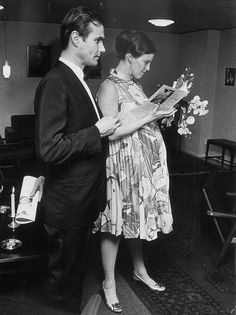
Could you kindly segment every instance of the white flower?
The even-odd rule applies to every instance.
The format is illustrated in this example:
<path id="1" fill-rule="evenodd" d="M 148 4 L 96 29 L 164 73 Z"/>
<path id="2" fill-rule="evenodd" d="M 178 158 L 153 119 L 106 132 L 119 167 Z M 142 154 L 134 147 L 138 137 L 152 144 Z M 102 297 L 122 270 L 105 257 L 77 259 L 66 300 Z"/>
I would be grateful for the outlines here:
<path id="1" fill-rule="evenodd" d="M 189 86 L 188 82 L 183 82 L 182 84 L 178 89 L 183 91 L 190 92 L 188 90 L 191 86 L 189 88 Z"/>
<path id="2" fill-rule="evenodd" d="M 201 116 L 206 115 L 209 111 L 210 110 L 200 109 L 199 112 L 199 116 Z"/>
<path id="3" fill-rule="evenodd" d="M 179 78 L 177 80 L 175 86 L 178 90 L 179 89 L 189 92 L 189 90 L 192 86 L 194 77 L 194 74 L 192 73 L 190 73 L 191 68 L 190 67 L 186 67 L 185 69 L 185 73 L 181 74 Z"/>
<path id="4" fill-rule="evenodd" d="M 190 132 L 189 128 L 185 127 L 180 127 L 179 129 L 178 127 L 178 132 L 180 135 L 184 135 L 191 134 L 191 130 Z"/>
<path id="5" fill-rule="evenodd" d="M 199 109 L 198 108 L 194 108 L 193 113 L 194 115 L 198 115 L 199 113 Z"/>
<path id="6" fill-rule="evenodd" d="M 195 116 L 204 116 L 210 111 L 206 108 L 209 102 L 206 100 L 201 101 L 200 96 L 196 94 L 191 100 L 187 102 L 179 103 L 178 109 L 179 113 L 178 129 L 177 131 L 180 135 L 184 135 L 186 136 L 192 134 L 188 126 L 195 124 Z M 190 67 L 186 67 L 184 75 L 182 73 L 175 83 L 175 88 L 184 90 L 188 92 L 192 86 L 194 77 L 194 73 L 190 73 Z M 162 125 L 169 127 L 174 120 L 167 117 L 162 120 Z"/>
<path id="7" fill-rule="evenodd" d="M 174 120 L 174 115 L 169 116 L 171 117 L 166 117 L 162 119 L 161 123 L 165 125 L 167 126 L 165 127 L 170 127 L 172 124 Z"/>
<path id="8" fill-rule="evenodd" d="M 200 101 L 200 97 L 197 95 L 195 96 L 194 97 L 190 102 L 192 103 L 195 103 L 199 101 Z"/>
<path id="9" fill-rule="evenodd" d="M 192 87 L 193 83 L 194 82 L 190 82 L 187 84 L 187 88 L 188 90 Z"/>
<path id="10" fill-rule="evenodd" d="M 195 118 L 192 116 L 188 116 L 186 120 L 186 123 L 189 125 L 193 125 L 195 122 Z"/>

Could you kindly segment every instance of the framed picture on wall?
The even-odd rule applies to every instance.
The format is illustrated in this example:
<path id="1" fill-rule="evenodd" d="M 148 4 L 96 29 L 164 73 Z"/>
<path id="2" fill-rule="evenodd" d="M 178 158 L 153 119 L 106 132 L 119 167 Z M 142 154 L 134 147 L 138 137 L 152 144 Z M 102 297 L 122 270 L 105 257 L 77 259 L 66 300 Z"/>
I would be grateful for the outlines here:
<path id="1" fill-rule="evenodd" d="M 225 77 L 225 85 L 230 86 L 234 86 L 235 82 L 235 71 L 236 69 L 234 68 L 226 68 Z"/>
<path id="2" fill-rule="evenodd" d="M 49 45 L 43 45 L 40 43 L 37 45 L 27 45 L 26 49 L 27 63 L 27 76 L 30 77 L 41 77 L 45 75 L 49 70 L 51 65 L 51 46 Z"/>

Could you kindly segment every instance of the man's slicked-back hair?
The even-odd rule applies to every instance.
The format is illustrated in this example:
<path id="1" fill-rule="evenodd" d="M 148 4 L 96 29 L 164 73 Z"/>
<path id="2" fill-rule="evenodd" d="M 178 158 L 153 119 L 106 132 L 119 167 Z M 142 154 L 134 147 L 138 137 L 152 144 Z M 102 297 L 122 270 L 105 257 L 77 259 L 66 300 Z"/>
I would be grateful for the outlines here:
<path id="1" fill-rule="evenodd" d="M 116 41 L 116 49 L 117 55 L 119 59 L 124 60 L 127 53 L 130 53 L 133 57 L 137 58 L 145 54 L 154 54 L 156 51 L 154 43 L 152 42 L 146 34 L 140 31 L 130 30 L 124 30 L 117 36 Z"/>
<path id="2" fill-rule="evenodd" d="M 76 30 L 82 38 L 85 39 L 89 35 L 90 31 L 88 26 L 91 22 L 92 23 L 97 26 L 102 25 L 104 25 L 104 22 L 102 18 L 94 11 L 88 8 L 82 6 L 78 6 L 80 7 L 73 8 L 67 13 L 63 20 L 61 24 L 60 30 L 60 34 L 61 48 L 64 49 L 67 47 L 71 33 Z"/>

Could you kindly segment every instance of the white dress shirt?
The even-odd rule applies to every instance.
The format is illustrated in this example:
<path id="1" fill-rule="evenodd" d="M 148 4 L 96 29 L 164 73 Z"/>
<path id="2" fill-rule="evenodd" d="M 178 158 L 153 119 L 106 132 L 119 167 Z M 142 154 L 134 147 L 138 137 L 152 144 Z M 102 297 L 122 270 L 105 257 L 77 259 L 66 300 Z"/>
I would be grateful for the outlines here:
<path id="1" fill-rule="evenodd" d="M 100 120 L 100 116 L 98 110 L 91 92 L 90 89 L 87 84 L 84 80 L 84 74 L 82 69 L 78 66 L 73 63 L 62 57 L 60 57 L 59 60 L 60 61 L 67 65 L 75 74 L 81 82 L 83 85 L 92 102 L 93 105 L 98 118 L 98 120 Z"/>

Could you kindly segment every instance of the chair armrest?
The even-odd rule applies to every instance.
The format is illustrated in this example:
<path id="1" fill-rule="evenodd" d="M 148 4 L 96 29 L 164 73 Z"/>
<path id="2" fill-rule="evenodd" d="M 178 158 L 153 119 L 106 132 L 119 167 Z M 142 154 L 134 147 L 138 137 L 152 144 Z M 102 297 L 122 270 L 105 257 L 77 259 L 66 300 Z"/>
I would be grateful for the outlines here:
<path id="1" fill-rule="evenodd" d="M 32 137 L 13 137 L 15 138 L 11 137 L 13 138 L 4 138 L 4 142 L 7 144 L 15 144 L 19 143 L 22 144 L 29 145 L 34 143 L 34 138 Z"/>
<path id="2" fill-rule="evenodd" d="M 219 212 L 216 212 L 208 210 L 207 213 L 209 216 L 217 217 L 228 218 L 232 219 L 236 219 L 236 214 L 232 214 Z"/>
<path id="3" fill-rule="evenodd" d="M 8 127 L 5 127 L 5 137 L 6 139 L 13 138 L 14 138 L 15 134 L 15 133 L 14 129 L 10 126 L 6 126 Z"/>
<path id="4" fill-rule="evenodd" d="M 22 141 L 8 142 L 6 142 L 4 138 L 3 141 L 4 139 L 4 143 L 0 143 L 0 148 L 3 148 L 12 147 L 24 144 L 24 141 L 20 140 Z"/>

